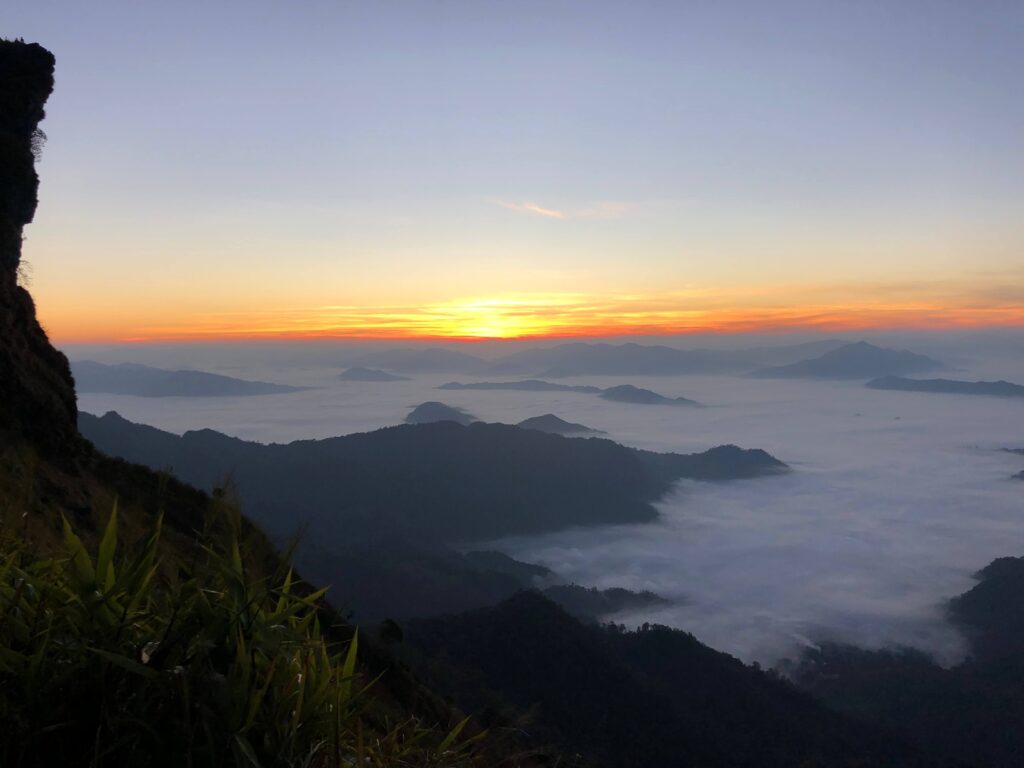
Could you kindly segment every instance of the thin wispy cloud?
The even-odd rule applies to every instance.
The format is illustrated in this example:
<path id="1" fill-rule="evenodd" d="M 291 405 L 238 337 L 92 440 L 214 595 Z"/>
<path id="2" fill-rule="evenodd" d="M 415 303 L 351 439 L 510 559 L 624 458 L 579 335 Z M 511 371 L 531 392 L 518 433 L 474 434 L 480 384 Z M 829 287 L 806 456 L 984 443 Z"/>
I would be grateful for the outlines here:
<path id="1" fill-rule="evenodd" d="M 587 203 L 581 207 L 562 209 L 544 206 L 531 201 L 514 202 L 502 200 L 494 200 L 495 204 L 507 209 L 521 213 L 533 214 L 549 218 L 564 220 L 569 219 L 610 219 L 619 218 L 637 209 L 638 204 L 621 201 L 598 201 Z"/>
<path id="2" fill-rule="evenodd" d="M 562 211 L 545 207 L 529 201 L 523 202 L 496 201 L 498 205 L 507 209 L 519 212 L 534 214 L 549 218 L 560 219 L 566 218 L 566 214 Z"/>

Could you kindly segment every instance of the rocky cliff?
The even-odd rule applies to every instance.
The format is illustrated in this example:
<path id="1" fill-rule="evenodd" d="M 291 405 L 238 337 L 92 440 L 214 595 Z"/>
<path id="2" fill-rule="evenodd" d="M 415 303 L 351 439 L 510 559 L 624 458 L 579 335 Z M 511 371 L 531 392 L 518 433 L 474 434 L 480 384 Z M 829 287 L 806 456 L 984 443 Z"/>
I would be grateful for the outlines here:
<path id="1" fill-rule="evenodd" d="M 73 381 L 66 357 L 53 348 L 38 321 L 31 295 L 18 283 L 24 227 L 32 221 L 36 210 L 39 181 L 34 162 L 42 136 L 38 125 L 45 115 L 44 106 L 54 86 L 54 56 L 38 44 L 0 40 L 0 127 L 0 436 L 7 445 L 25 442 L 49 458 L 69 458 L 82 449 L 76 428 L 76 403 Z"/>

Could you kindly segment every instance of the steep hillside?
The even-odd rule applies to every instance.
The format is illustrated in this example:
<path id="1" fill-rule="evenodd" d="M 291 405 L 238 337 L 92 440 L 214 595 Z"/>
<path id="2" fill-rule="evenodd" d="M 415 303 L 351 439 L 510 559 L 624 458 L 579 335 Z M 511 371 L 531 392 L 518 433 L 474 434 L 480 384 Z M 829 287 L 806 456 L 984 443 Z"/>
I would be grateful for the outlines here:
<path id="1" fill-rule="evenodd" d="M 371 643 L 361 644 L 358 668 L 321 655 L 355 650 L 351 629 L 321 600 L 305 601 L 313 590 L 293 576 L 285 589 L 297 599 L 292 617 L 305 619 L 298 624 L 278 617 L 267 626 L 280 637 L 270 643 L 254 612 L 289 605 L 277 595 L 230 608 L 226 572 L 233 572 L 231 589 L 278 589 L 286 567 L 263 534 L 242 518 L 231 524 L 235 552 L 219 551 L 209 526 L 223 527 L 226 497 L 213 498 L 162 473 L 102 455 L 78 433 L 74 384 L 66 357 L 51 345 L 37 318 L 31 296 L 19 282 L 24 226 L 33 220 L 39 187 L 33 159 L 44 137 L 37 128 L 54 83 L 55 57 L 39 45 L 0 39 L 0 616 L 0 765 L 36 766 L 179 765 L 294 765 L 299 758 L 286 750 L 309 750 L 304 763 L 315 768 L 353 759 L 359 749 L 392 767 L 414 760 L 451 766 L 498 762 L 496 741 L 487 740 L 468 752 L 434 753 L 457 715 Z M 323 714 L 288 708 L 294 740 L 283 747 L 284 721 L 268 709 L 277 695 L 292 695 L 296 678 L 287 671 L 303 655 L 327 675 L 318 695 L 351 697 L 364 681 L 380 676 L 377 685 L 338 721 L 336 758 L 315 735 Z M 236 675 L 259 674 L 265 696 L 257 702 Z M 211 643 L 182 654 L 183 637 Z M 251 617 L 237 633 L 227 631 L 241 614 Z M 250 643 L 249 652 L 239 653 L 238 642 Z M 370 739 L 394 738 L 392 747 Z M 190 693 L 182 681 L 199 680 Z M 176 624 L 203 618 L 195 627 Z M 456 745 L 476 728 L 470 725 Z M 248 720 L 232 719 L 248 710 Z"/>

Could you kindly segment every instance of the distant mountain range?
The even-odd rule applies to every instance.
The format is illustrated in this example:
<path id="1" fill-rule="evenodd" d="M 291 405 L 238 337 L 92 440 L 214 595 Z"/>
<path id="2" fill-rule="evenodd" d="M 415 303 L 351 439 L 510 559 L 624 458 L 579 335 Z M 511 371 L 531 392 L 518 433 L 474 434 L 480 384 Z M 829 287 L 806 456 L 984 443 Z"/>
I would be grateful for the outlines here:
<path id="1" fill-rule="evenodd" d="M 764 366 L 787 364 L 840 347 L 845 343 L 838 340 L 823 340 L 792 345 L 770 346 L 737 350 L 679 349 L 662 345 L 618 344 L 575 342 L 536 349 L 528 349 L 491 360 L 480 358 L 461 351 L 441 347 L 427 348 L 361 349 L 347 351 L 339 355 L 338 362 L 344 366 L 376 368 L 403 374 L 459 373 L 478 375 L 519 375 L 553 378 L 588 375 L 623 376 L 641 375 L 720 374 L 746 373 Z"/>
<path id="2" fill-rule="evenodd" d="M 445 348 L 431 347 L 422 348 L 366 349 L 346 351 L 340 355 L 339 363 L 348 367 L 374 368 L 402 374 L 459 373 L 483 373 L 488 367 L 487 361 L 460 351 Z"/>
<path id="3" fill-rule="evenodd" d="M 616 376 L 745 373 L 762 366 L 788 363 L 841 346 L 841 341 L 828 340 L 795 345 L 739 350 L 683 350 L 661 345 L 621 344 L 568 343 L 548 348 L 526 350 L 492 361 L 487 368 L 489 374 L 525 374 L 551 378 L 588 375 Z"/>
<path id="4" fill-rule="evenodd" d="M 887 376 L 868 381 L 866 386 L 874 389 L 904 391 L 1007 397 L 1024 397 L 1024 386 L 1001 380 L 997 381 L 967 381 L 943 379 L 913 379 L 894 376 Z"/>
<path id="5" fill-rule="evenodd" d="M 442 390 L 486 390 L 533 391 L 544 392 L 559 391 L 595 394 L 602 392 L 601 388 L 595 386 L 559 384 L 535 379 L 501 382 L 482 382 L 468 383 L 450 382 L 437 387 Z"/>
<path id="6" fill-rule="evenodd" d="M 338 375 L 338 379 L 343 381 L 364 382 L 381 382 L 410 381 L 409 377 L 392 374 L 382 370 L 362 367 L 352 367 Z"/>
<path id="7" fill-rule="evenodd" d="M 636 387 L 632 385 L 620 385 L 604 389 L 593 386 L 581 386 L 567 385 L 532 379 L 523 381 L 463 383 L 451 382 L 438 387 L 443 390 L 480 390 L 493 391 L 498 390 L 547 392 L 552 391 L 594 394 L 611 401 L 638 404 L 681 405 L 698 406 L 697 402 L 683 397 L 669 398 L 649 390 Z"/>
<path id="8" fill-rule="evenodd" d="M 207 397 L 248 396 L 297 392 L 306 388 L 255 381 L 250 381 L 195 370 L 166 370 L 137 364 L 125 363 L 109 365 L 91 361 L 73 361 L 71 365 L 77 392 L 129 395 L 145 397 Z"/>
<path id="9" fill-rule="evenodd" d="M 878 347 L 865 342 L 857 342 L 829 351 L 817 357 L 785 365 L 759 369 L 750 375 L 757 378 L 871 379 L 883 376 L 897 375 L 930 371 L 943 367 L 941 363 L 928 357 L 903 350 L 896 350 Z"/>

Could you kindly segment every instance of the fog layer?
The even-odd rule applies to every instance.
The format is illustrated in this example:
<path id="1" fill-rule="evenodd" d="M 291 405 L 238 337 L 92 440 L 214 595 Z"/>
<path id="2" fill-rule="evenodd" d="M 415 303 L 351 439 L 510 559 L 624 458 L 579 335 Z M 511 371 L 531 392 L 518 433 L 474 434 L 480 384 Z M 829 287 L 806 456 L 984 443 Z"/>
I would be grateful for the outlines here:
<path id="1" fill-rule="evenodd" d="M 577 531 L 502 541 L 495 546 L 519 558 L 544 565 L 583 585 L 653 590 L 674 602 L 615 618 L 630 624 L 654 620 L 686 629 L 710 645 L 768 665 L 798 652 L 802 645 L 834 638 L 870 647 L 902 643 L 926 650 L 948 664 L 964 653 L 963 640 L 943 618 L 942 601 L 972 586 L 971 574 L 997 556 L 1024 554 L 1024 484 L 1008 478 L 1024 467 L 1021 457 L 995 450 L 1004 446 L 1024 446 L 1024 402 L 1019 400 L 870 390 L 860 382 L 767 381 L 701 376 L 617 379 L 583 376 L 570 382 L 604 387 L 628 383 L 707 404 L 703 410 L 617 403 L 573 392 L 439 391 L 435 387 L 458 376 L 438 375 L 385 384 L 337 381 L 338 367 L 234 366 L 217 371 L 319 388 L 290 394 L 231 399 L 168 398 L 157 401 L 123 396 L 83 395 L 79 407 L 95 414 L 115 409 L 127 418 L 176 432 L 207 427 L 248 439 L 276 441 L 333 436 L 401 423 L 410 407 L 432 399 L 467 410 L 484 420 L 512 423 L 547 412 L 607 432 L 609 438 L 637 447 L 689 452 L 728 442 L 765 449 L 795 468 L 788 476 L 722 484 L 686 483 L 660 505 L 662 519 L 655 524 Z M 1024 382 L 1024 370 L 1002 360 L 971 364 L 957 378 L 999 377 Z"/>

